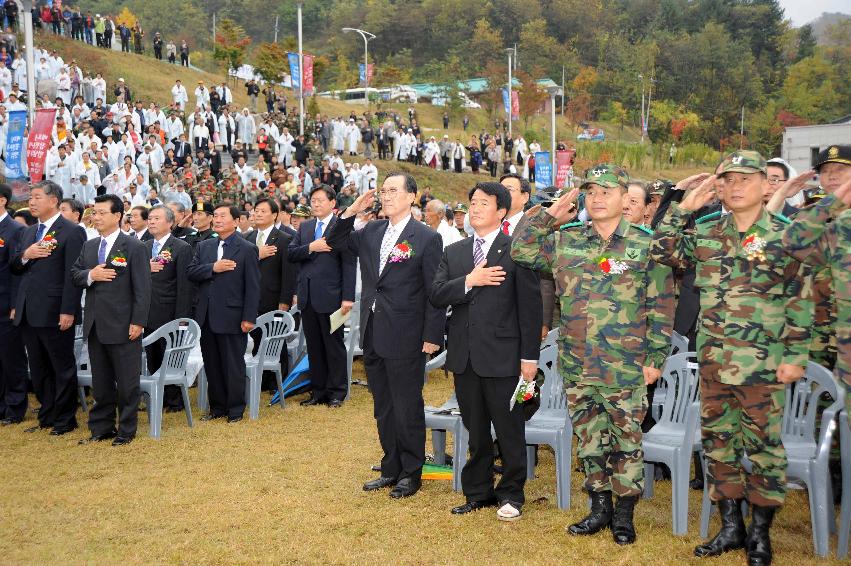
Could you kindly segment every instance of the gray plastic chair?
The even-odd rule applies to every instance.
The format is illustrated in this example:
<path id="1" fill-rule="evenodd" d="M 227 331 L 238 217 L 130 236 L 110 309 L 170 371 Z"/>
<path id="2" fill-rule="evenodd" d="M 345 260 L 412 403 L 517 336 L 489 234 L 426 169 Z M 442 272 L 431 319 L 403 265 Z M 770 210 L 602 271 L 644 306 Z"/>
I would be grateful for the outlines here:
<path id="1" fill-rule="evenodd" d="M 828 462 L 833 437 L 836 427 L 836 417 L 844 405 L 844 391 L 828 370 L 813 362 L 809 362 L 804 377 L 796 383 L 787 385 L 782 428 L 782 441 L 787 453 L 787 480 L 803 482 L 807 488 L 810 507 L 814 549 L 816 555 L 826 557 L 829 550 L 829 534 L 835 527 L 832 488 L 829 475 Z M 709 517 L 713 505 L 709 498 L 707 481 L 705 483 L 701 519 L 701 536 L 708 537 Z M 825 394 L 831 398 L 831 403 L 821 414 L 820 430 L 817 438 L 815 425 L 820 400 Z M 750 464 L 745 457 L 743 464 L 747 468 Z"/>
<path id="2" fill-rule="evenodd" d="M 661 413 L 667 394 L 667 382 L 660 380 L 656 383 L 656 388 L 653 397 L 653 401 L 650 410 L 652 416 L 655 421 L 659 420 Z M 683 352 L 688 352 L 688 340 L 677 332 L 672 331 L 670 356 Z"/>
<path id="3" fill-rule="evenodd" d="M 143 373 L 140 378 L 140 388 L 143 393 L 148 395 L 147 409 L 149 420 L 149 435 L 155 439 L 161 438 L 164 391 L 165 385 L 178 385 L 181 390 L 188 425 L 192 428 L 193 422 L 190 401 L 188 392 L 190 381 L 186 374 L 186 370 L 190 352 L 195 348 L 200 338 L 200 328 L 194 320 L 187 318 L 181 318 L 168 322 L 149 335 L 144 337 L 142 344 L 144 348 L 164 338 L 166 345 L 162 365 L 154 373 L 150 374 L 144 362 Z"/>
<path id="4" fill-rule="evenodd" d="M 452 433 L 454 442 L 453 459 L 453 490 L 458 492 L 462 491 L 461 478 L 461 472 L 467 460 L 467 454 L 469 443 L 469 434 L 462 422 L 460 414 L 452 414 L 458 411 L 458 404 L 455 392 L 450 397 L 441 407 L 425 407 L 425 427 L 432 430 L 432 444 L 434 452 L 435 463 L 439 465 L 445 465 L 446 436 L 447 432 Z"/>
<path id="5" fill-rule="evenodd" d="M 79 401 L 84 412 L 88 412 L 88 405 L 85 391 L 85 387 L 92 387 L 92 376 L 89 362 L 84 369 L 81 359 L 84 344 L 83 335 L 83 329 L 82 325 L 75 325 L 75 331 L 74 352 L 77 369 L 77 380 Z"/>
<path id="6" fill-rule="evenodd" d="M 303 326 L 299 317 L 296 316 L 300 313 L 298 305 L 295 305 L 288 311 L 295 320 L 297 320 L 295 329 L 296 335 L 287 340 L 287 347 L 289 359 L 289 367 L 292 368 L 301 357 L 306 350 L 306 340 L 304 335 Z"/>
<path id="7" fill-rule="evenodd" d="M 666 384 L 668 392 L 659 417 L 651 430 L 644 434 L 642 443 L 645 465 L 645 479 L 644 498 L 653 497 L 654 487 L 654 462 L 667 464 L 671 471 L 672 495 L 672 529 L 674 535 L 686 535 L 688 530 L 688 502 L 691 456 L 696 447 L 700 447 L 700 411 L 698 369 L 697 363 L 693 361 L 696 354 L 684 351 L 667 358 L 660 379 Z"/>
<path id="8" fill-rule="evenodd" d="M 842 480 L 842 492 L 840 522 L 836 558 L 843 559 L 847 557 L 851 530 L 851 425 L 847 411 L 843 409 L 839 415 L 840 433 Z"/>
<path id="9" fill-rule="evenodd" d="M 535 461 L 535 446 L 541 444 L 549 445 L 554 450 L 556 465 L 556 491 L 558 509 L 568 509 L 570 505 L 570 485 L 572 450 L 572 425 L 568 415 L 566 394 L 564 390 L 563 381 L 558 369 L 558 347 L 556 340 L 559 332 L 557 328 L 550 331 L 542 344 L 538 364 L 539 369 L 544 373 L 545 378 L 541 393 L 541 406 L 532 418 L 526 422 L 525 437 L 527 448 L 527 479 L 534 479 Z"/>
<path id="10" fill-rule="evenodd" d="M 255 326 L 261 330 L 261 336 L 256 355 L 252 356 L 246 355 L 246 377 L 248 381 L 245 392 L 250 419 L 257 420 L 259 416 L 260 393 L 263 371 L 269 371 L 274 372 L 280 397 L 280 407 L 284 409 L 284 399 L 282 383 L 283 378 L 280 368 L 280 359 L 284 352 L 287 339 L 294 336 L 295 321 L 288 312 L 276 310 L 265 313 L 257 318 Z"/>

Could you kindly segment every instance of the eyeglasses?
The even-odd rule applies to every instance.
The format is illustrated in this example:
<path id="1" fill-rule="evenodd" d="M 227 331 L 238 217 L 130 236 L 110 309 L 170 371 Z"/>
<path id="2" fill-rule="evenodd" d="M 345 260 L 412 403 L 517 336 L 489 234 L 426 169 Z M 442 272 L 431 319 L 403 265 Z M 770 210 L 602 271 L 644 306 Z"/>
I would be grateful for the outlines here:
<path id="1" fill-rule="evenodd" d="M 768 183 L 772 185 L 776 185 L 787 181 L 787 179 L 776 177 L 768 177 Z"/>
<path id="2" fill-rule="evenodd" d="M 391 200 L 396 198 L 402 191 L 396 188 L 391 188 L 389 189 L 381 189 L 380 194 L 380 198 L 385 199 Z"/>

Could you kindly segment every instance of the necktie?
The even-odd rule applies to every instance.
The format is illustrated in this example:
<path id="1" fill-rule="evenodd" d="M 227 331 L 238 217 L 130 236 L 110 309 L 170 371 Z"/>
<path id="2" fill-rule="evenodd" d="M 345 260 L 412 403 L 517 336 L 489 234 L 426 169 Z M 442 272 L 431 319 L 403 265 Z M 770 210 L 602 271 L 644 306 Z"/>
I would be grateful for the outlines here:
<path id="1" fill-rule="evenodd" d="M 510 235 L 509 229 L 510 225 L 509 221 L 505 220 L 502 224 L 502 232 L 507 235 Z"/>
<path id="2" fill-rule="evenodd" d="M 474 258 L 474 266 L 478 266 L 485 258 L 483 250 L 483 245 L 485 241 L 483 238 L 476 238 L 475 242 L 473 260 Z"/>
<path id="3" fill-rule="evenodd" d="M 323 234 L 322 229 L 323 225 L 323 221 L 317 221 L 314 237 L 315 240 L 322 238 Z"/>
<path id="4" fill-rule="evenodd" d="M 265 235 L 263 231 L 262 230 L 258 232 L 257 241 L 257 246 L 259 247 L 264 245 L 265 243 Z"/>
<path id="5" fill-rule="evenodd" d="M 224 246 L 227 244 L 223 241 L 221 241 L 219 246 L 218 249 L 217 256 L 217 260 L 221 260 L 223 258 L 224 252 Z"/>
<path id="6" fill-rule="evenodd" d="M 388 226 L 383 237 L 380 252 L 380 257 L 379 274 L 382 272 L 386 265 L 390 254 L 395 244 L 396 238 L 394 229 L 392 225 L 388 223 Z"/>
<path id="7" fill-rule="evenodd" d="M 156 239 L 153 243 L 152 252 L 152 258 L 156 258 L 159 252 L 160 248 L 160 244 Z"/>
<path id="8" fill-rule="evenodd" d="M 44 234 L 46 226 L 42 223 L 39 223 L 37 230 L 36 238 L 36 242 L 40 241 L 42 238 Z"/>
<path id="9" fill-rule="evenodd" d="M 98 264 L 105 264 L 106 260 L 107 250 L 107 240 L 101 236 L 101 240 L 99 248 L 98 257 Z"/>

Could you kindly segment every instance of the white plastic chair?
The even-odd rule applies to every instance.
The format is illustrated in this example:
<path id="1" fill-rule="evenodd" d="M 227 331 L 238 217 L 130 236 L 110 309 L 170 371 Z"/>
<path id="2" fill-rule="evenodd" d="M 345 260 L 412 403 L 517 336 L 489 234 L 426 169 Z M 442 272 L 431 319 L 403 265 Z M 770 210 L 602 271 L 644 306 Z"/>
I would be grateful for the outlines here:
<path id="1" fill-rule="evenodd" d="M 454 445 L 453 456 L 453 489 L 458 492 L 462 491 L 461 473 L 466 462 L 469 443 L 469 434 L 462 422 L 460 414 L 451 414 L 459 410 L 456 395 L 454 391 L 450 398 L 440 407 L 425 407 L 425 427 L 432 430 L 432 444 L 434 452 L 435 463 L 439 465 L 445 465 L 446 433 L 452 433 Z"/>
<path id="2" fill-rule="evenodd" d="M 144 348 L 162 339 L 167 342 L 161 366 L 153 373 L 148 373 L 146 362 L 143 366 L 144 372 L 140 379 L 140 390 L 148 396 L 147 410 L 149 419 L 150 436 L 156 439 L 161 437 L 164 391 L 166 385 L 180 386 L 188 425 L 192 428 L 193 422 L 188 390 L 191 383 L 186 371 L 190 354 L 200 339 L 200 328 L 194 320 L 187 318 L 181 318 L 166 323 L 151 334 L 144 337 L 142 344 Z"/>
<path id="3" fill-rule="evenodd" d="M 842 473 L 842 492 L 840 522 L 836 558 L 843 559 L 848 555 L 849 539 L 851 532 L 851 423 L 849 423 L 849 416 L 846 409 L 842 409 L 839 419 L 840 427 L 841 463 Z"/>
<path id="4" fill-rule="evenodd" d="M 280 368 L 280 357 L 286 351 L 285 346 L 287 339 L 293 336 L 295 324 L 293 317 L 288 312 L 278 310 L 268 312 L 258 317 L 255 326 L 261 330 L 261 336 L 256 355 L 252 356 L 246 355 L 246 377 L 248 381 L 246 389 L 246 400 L 249 410 L 249 418 L 257 421 L 259 414 L 260 393 L 263 371 L 274 371 L 280 398 L 280 406 L 284 410 L 284 399 L 282 382 L 283 378 Z"/>
<path id="5" fill-rule="evenodd" d="M 700 448 L 700 412 L 698 366 L 694 359 L 695 353 L 683 351 L 669 357 L 665 363 L 660 381 L 666 384 L 667 393 L 656 424 L 643 437 L 642 443 L 645 465 L 645 479 L 644 498 L 653 497 L 655 476 L 653 462 L 666 464 L 671 469 L 672 499 L 672 529 L 674 535 L 686 535 L 688 530 L 688 500 L 691 457 L 693 451 Z"/>
<path id="6" fill-rule="evenodd" d="M 79 400 L 84 413 L 89 411 L 85 390 L 85 387 L 92 387 L 92 377 L 90 364 L 86 358 L 85 363 L 82 355 L 84 346 L 83 331 L 82 325 L 75 325 L 75 331 L 74 352 L 76 363 L 78 392 Z"/>

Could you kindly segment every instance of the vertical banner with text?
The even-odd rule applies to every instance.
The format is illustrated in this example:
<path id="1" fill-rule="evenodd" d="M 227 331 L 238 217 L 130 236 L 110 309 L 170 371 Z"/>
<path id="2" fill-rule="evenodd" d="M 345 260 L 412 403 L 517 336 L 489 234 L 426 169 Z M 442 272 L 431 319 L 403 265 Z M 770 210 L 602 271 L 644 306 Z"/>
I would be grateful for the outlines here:
<path id="1" fill-rule="evenodd" d="M 37 109 L 35 119 L 29 134 L 27 146 L 27 165 L 32 183 L 40 182 L 43 177 L 45 160 L 49 145 L 56 112 L 55 108 L 49 109 Z"/>
<path id="2" fill-rule="evenodd" d="M 303 87 L 305 95 L 308 96 L 312 95 L 314 86 L 313 83 L 313 63 L 314 59 L 312 55 L 304 54 L 302 58 L 303 60 Z"/>
<path id="3" fill-rule="evenodd" d="M 302 84 L 298 53 L 288 53 L 288 58 L 290 69 L 292 89 L 301 90 L 301 86 Z"/>
<path id="4" fill-rule="evenodd" d="M 363 63 L 359 63 L 359 82 L 364 85 L 367 84 L 367 78 L 369 83 L 372 83 L 374 72 L 374 64 L 370 63 L 367 67 L 365 72 L 365 67 Z"/>
<path id="5" fill-rule="evenodd" d="M 512 120 L 519 120 L 520 114 L 519 94 L 517 90 L 512 90 L 511 110 L 511 114 Z"/>
<path id="6" fill-rule="evenodd" d="M 557 167 L 556 182 L 555 186 L 559 188 L 563 188 L 567 186 L 568 181 L 572 174 L 572 167 L 574 162 L 576 150 L 572 149 L 566 150 L 558 150 L 556 153 L 556 161 Z"/>
<path id="7" fill-rule="evenodd" d="M 539 188 L 545 188 L 552 185 L 552 165 L 549 151 L 535 152 L 535 185 Z"/>
<path id="8" fill-rule="evenodd" d="M 27 110 L 17 110 L 8 113 L 8 125 L 5 154 L 6 161 L 5 176 L 8 179 L 15 179 L 24 177 L 24 173 L 22 169 L 22 162 L 24 139 L 27 121 Z"/>

